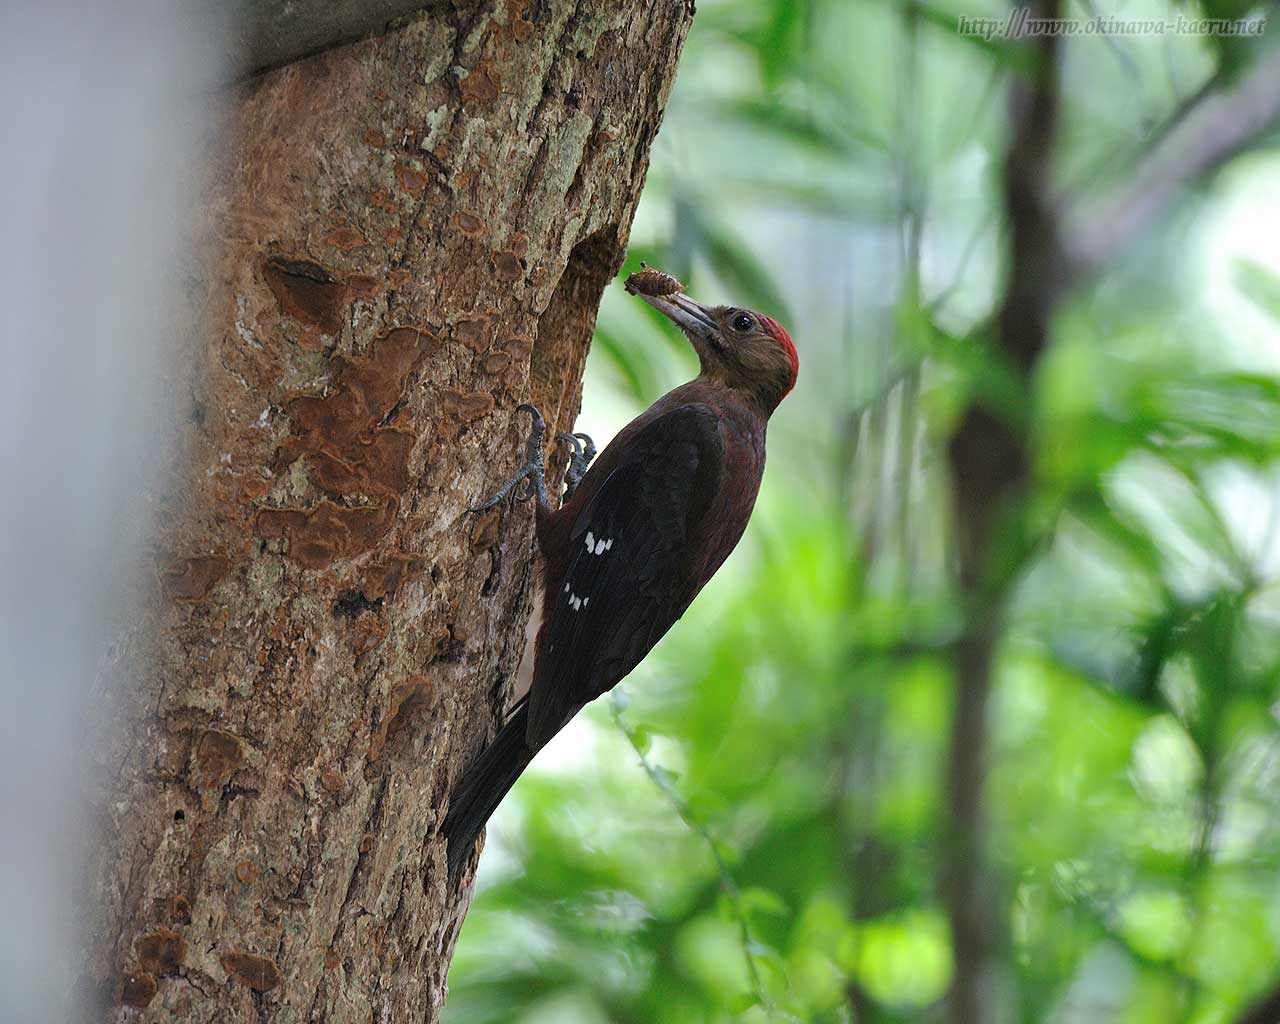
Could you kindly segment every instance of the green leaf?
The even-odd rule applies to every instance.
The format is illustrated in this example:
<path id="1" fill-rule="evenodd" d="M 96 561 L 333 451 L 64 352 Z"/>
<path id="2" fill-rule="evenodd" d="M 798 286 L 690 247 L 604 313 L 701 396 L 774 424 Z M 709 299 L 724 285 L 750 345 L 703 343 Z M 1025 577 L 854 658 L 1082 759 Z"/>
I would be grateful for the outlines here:
<path id="1" fill-rule="evenodd" d="M 1280 321 L 1280 276 L 1268 267 L 1250 259 L 1238 259 L 1233 266 L 1233 279 L 1241 293 L 1271 317 Z"/>
<path id="2" fill-rule="evenodd" d="M 812 110 L 796 110 L 756 97 L 733 97 L 719 100 L 708 108 L 710 116 L 722 122 L 736 122 L 761 137 L 761 142 L 785 143 L 816 154 L 847 158 L 855 156 L 879 158 L 883 155 L 877 139 L 869 133 L 850 133 L 830 119 L 820 118 Z"/>
<path id="3" fill-rule="evenodd" d="M 775 916 L 785 917 L 789 913 L 786 903 L 776 892 L 759 886 L 753 886 L 742 890 L 740 894 L 740 903 L 747 912 L 757 912 Z"/>
<path id="4" fill-rule="evenodd" d="M 797 3 L 792 0 L 771 0 L 767 19 L 759 31 L 756 49 L 762 78 L 767 89 L 774 90 L 788 74 L 804 64 L 802 57 L 805 46 L 804 32 L 807 4 Z"/>
<path id="5" fill-rule="evenodd" d="M 678 774 L 671 771 L 661 765 L 656 764 L 652 766 L 652 773 L 658 784 L 668 789 L 672 789 L 678 779 Z"/>
<path id="6" fill-rule="evenodd" d="M 974 48 L 1002 67 L 1023 75 L 1030 74 L 1035 65 L 1035 55 L 1033 50 L 1023 42 L 995 37 L 988 39 L 980 34 L 961 33 L 958 16 L 921 0 L 910 0 L 925 22 L 942 31 L 958 42 Z"/>
<path id="7" fill-rule="evenodd" d="M 732 290 L 734 303 L 750 306 L 782 321 L 791 321 L 791 314 L 785 301 L 776 287 L 770 274 L 745 243 L 724 226 L 702 218 L 699 222 L 702 247 L 717 276 Z"/>
<path id="8" fill-rule="evenodd" d="M 638 753 L 642 756 L 646 756 L 652 746 L 652 730 L 644 726 L 638 726 L 631 732 L 631 740 Z"/>
<path id="9" fill-rule="evenodd" d="M 624 343 L 608 328 L 598 323 L 592 344 L 606 356 L 609 363 L 621 376 L 625 391 L 632 399 L 642 403 L 647 400 L 659 390 L 653 368 L 641 354 L 637 346 Z"/>

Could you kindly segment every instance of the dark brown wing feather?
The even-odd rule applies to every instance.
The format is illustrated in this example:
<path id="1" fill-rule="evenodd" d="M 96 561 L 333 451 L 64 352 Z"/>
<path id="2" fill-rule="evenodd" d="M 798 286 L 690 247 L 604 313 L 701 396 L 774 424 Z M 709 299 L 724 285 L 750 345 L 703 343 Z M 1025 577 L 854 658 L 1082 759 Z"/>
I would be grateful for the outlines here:
<path id="1" fill-rule="evenodd" d="M 580 707 L 608 690 L 631 671 L 682 614 L 706 580 L 693 578 L 689 539 L 720 487 L 725 452 L 715 412 L 704 404 L 690 404 L 667 412 L 644 427 L 632 440 L 616 466 L 574 522 L 571 535 L 572 555 L 540 637 L 539 654 L 529 698 L 528 742 L 534 751 L 546 743 Z"/>

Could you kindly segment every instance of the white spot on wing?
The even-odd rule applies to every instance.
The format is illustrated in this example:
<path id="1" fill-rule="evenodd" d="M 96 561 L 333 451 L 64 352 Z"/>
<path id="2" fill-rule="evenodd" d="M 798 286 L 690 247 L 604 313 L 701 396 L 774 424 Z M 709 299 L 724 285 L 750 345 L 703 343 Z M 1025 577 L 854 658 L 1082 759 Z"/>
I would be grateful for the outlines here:
<path id="1" fill-rule="evenodd" d="M 595 547 L 595 555 L 602 555 L 607 549 L 610 542 L 606 542 L 602 537 L 597 543 Z"/>
<path id="2" fill-rule="evenodd" d="M 586 548 L 588 553 L 591 553 L 594 547 L 595 543 L 594 537 L 592 532 L 588 531 L 585 542 L 586 542 Z"/>

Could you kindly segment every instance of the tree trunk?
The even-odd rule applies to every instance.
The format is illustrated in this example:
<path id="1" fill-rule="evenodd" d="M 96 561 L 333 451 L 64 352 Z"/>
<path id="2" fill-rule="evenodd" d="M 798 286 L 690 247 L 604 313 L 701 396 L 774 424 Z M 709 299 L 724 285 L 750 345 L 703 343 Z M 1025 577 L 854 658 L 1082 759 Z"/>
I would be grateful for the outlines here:
<path id="1" fill-rule="evenodd" d="M 446 972 L 470 892 L 446 892 L 443 844 L 436 833 L 453 779 L 496 728 L 520 659 L 530 606 L 532 510 L 469 516 L 465 511 L 519 465 L 528 421 L 514 407 L 532 397 L 555 430 L 571 430 L 579 405 L 581 374 L 602 289 L 619 269 L 648 158 L 692 12 L 685 0 L 511 2 L 461 8 L 442 3 L 384 35 L 268 72 L 232 90 L 224 134 L 192 230 L 211 241 L 190 283 L 188 331 L 178 340 L 184 376 L 175 379 L 177 467 L 160 509 L 149 602 L 122 630 L 102 662 L 100 694 L 118 726 L 102 754 L 92 803 L 105 817 L 91 857 L 88 982 L 106 1017 L 166 1021 L 436 1021 L 444 998 Z"/>

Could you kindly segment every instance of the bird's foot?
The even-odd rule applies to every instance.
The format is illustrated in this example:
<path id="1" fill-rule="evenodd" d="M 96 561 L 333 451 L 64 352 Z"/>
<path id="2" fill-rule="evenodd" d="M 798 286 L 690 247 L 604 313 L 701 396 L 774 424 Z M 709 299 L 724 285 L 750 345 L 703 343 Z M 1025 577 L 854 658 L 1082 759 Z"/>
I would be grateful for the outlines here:
<path id="1" fill-rule="evenodd" d="M 533 422 L 526 450 L 526 462 L 490 499 L 470 509 L 472 513 L 485 511 L 498 504 L 515 491 L 517 501 L 524 501 L 536 495 L 539 506 L 546 507 L 550 504 L 546 486 L 542 444 L 546 426 L 543 418 L 535 406 L 529 403 L 519 405 L 517 411 L 527 411 L 531 416 Z M 525 486 L 520 492 L 515 489 L 523 482 Z"/>
<path id="2" fill-rule="evenodd" d="M 596 454 L 596 447 L 591 437 L 584 433 L 559 434 L 558 439 L 566 442 L 573 447 L 565 479 L 566 488 L 562 500 L 562 505 L 572 497 Z"/>

